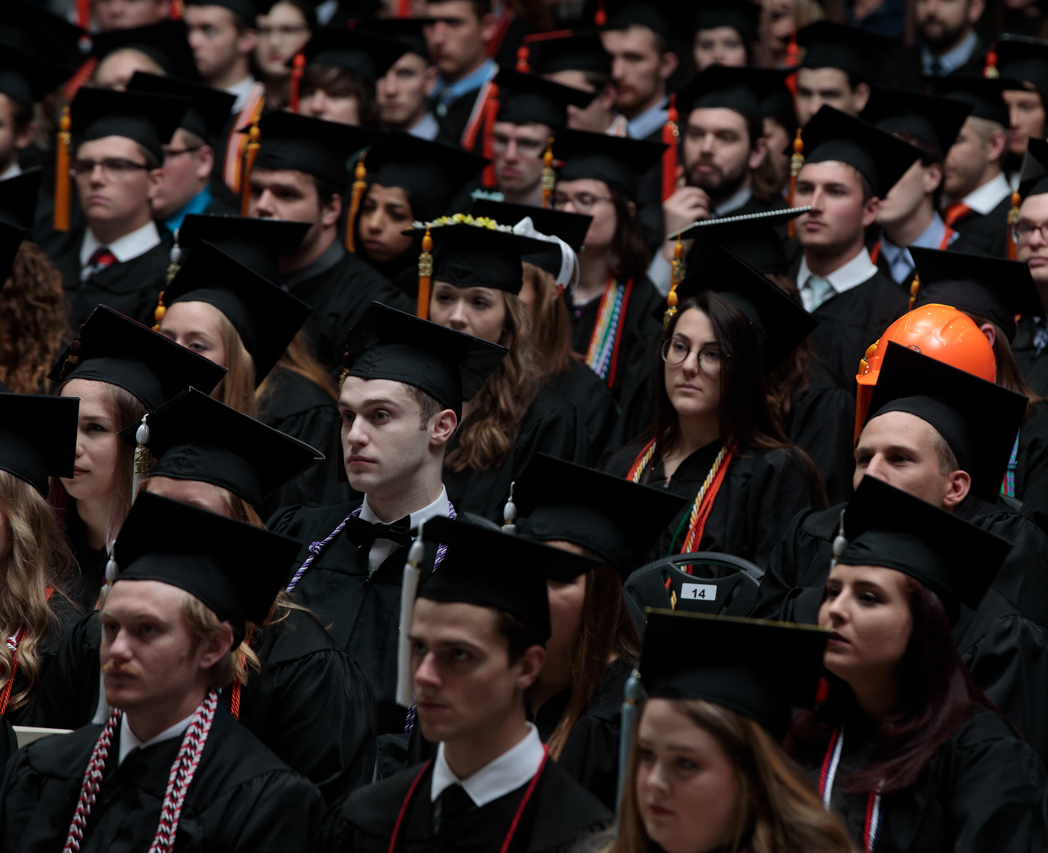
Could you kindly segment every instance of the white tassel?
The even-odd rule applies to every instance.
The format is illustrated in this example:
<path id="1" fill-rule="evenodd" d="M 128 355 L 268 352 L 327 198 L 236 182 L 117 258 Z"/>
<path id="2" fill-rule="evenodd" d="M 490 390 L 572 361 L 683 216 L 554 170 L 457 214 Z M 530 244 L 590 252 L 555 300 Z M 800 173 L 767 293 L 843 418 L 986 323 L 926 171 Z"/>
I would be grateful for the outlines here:
<path id="1" fill-rule="evenodd" d="M 516 523 L 518 512 L 513 499 L 513 490 L 515 485 L 515 481 L 511 483 L 509 498 L 504 506 L 504 522 L 501 531 L 506 534 L 511 535 L 515 535 L 518 531 Z"/>
<path id="2" fill-rule="evenodd" d="M 151 470 L 152 462 L 148 446 L 151 436 L 147 422 L 148 414 L 142 416 L 141 422 L 136 432 L 136 448 L 134 458 L 133 483 L 132 488 L 132 501 L 137 495 L 141 484 L 148 476 Z"/>
<path id="3" fill-rule="evenodd" d="M 100 671 L 99 678 L 99 695 L 95 713 L 90 722 L 96 725 L 105 725 L 112 713 L 113 709 L 108 703 L 106 699 L 104 677 Z M 107 589 L 103 588 L 103 597 Z M 110 559 L 110 564 L 117 565 Z M 100 625 L 100 630 L 104 631 Z"/>
<path id="4" fill-rule="evenodd" d="M 421 524 L 419 531 L 409 550 L 403 573 L 400 621 L 400 631 L 398 639 L 396 701 L 400 705 L 409 709 L 414 703 L 414 674 L 412 668 L 412 651 L 409 633 L 413 618 L 414 607 L 420 576 L 420 566 L 425 557 L 425 547 L 421 538 Z"/>

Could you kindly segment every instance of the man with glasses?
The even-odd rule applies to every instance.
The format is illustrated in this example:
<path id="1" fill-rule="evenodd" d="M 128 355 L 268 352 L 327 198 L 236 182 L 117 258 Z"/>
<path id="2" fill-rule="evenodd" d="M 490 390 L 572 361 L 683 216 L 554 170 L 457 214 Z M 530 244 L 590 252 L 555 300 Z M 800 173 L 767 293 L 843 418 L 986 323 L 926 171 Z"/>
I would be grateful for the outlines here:
<path id="1" fill-rule="evenodd" d="M 1020 318 L 1012 348 L 1016 361 L 1028 384 L 1040 396 L 1048 395 L 1048 357 L 1044 354 L 1048 345 L 1048 219 L 1048 142 L 1030 139 L 1022 171 L 1020 190 L 1023 198 L 1019 211 L 1019 220 L 1011 228 L 1010 239 L 1015 243 L 1017 260 L 1027 263 L 1043 307 L 1040 316 L 1024 316 Z"/>
<path id="2" fill-rule="evenodd" d="M 189 105 L 189 100 L 170 96 L 81 88 L 71 105 L 72 137 L 71 170 L 85 223 L 69 231 L 52 231 L 40 244 L 63 274 L 70 324 L 75 330 L 100 302 L 140 322 L 150 324 L 159 293 L 165 282 L 171 247 L 170 238 L 162 238 L 155 223 L 151 203 L 161 189 L 163 174 L 164 144 L 171 140 Z M 62 183 L 69 177 L 59 174 L 56 179 L 56 206 L 60 205 Z"/>

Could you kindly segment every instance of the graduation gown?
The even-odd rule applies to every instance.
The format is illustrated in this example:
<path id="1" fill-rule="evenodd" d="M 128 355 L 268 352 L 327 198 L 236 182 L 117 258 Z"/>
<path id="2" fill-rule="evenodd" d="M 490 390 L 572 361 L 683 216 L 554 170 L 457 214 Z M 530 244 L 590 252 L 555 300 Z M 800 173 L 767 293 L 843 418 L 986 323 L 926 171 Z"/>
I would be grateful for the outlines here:
<path id="1" fill-rule="evenodd" d="M 1044 848 L 1044 828 L 1040 805 L 1048 779 L 1043 765 L 1027 744 L 1015 736 L 1004 720 L 984 707 L 973 705 L 971 717 L 935 751 L 913 786 L 883 795 L 881 802 L 882 821 L 876 844 L 877 853 L 981 853 L 991 850 L 1001 853 L 1027 853 Z M 857 849 L 863 849 L 868 793 L 846 793 L 835 785 L 831 795 L 831 807 L 843 817 Z M 870 747 L 862 736 L 871 728 L 848 719 L 837 779 L 844 773 L 863 767 L 869 759 Z"/>
<path id="2" fill-rule="evenodd" d="M 464 94 L 449 104 L 442 115 L 438 105 L 434 112 L 439 126 L 437 141 L 457 147 L 462 147 L 462 137 L 465 131 L 479 95 L 484 85 Z M 473 153 L 481 153 L 483 138 L 483 132 L 477 132 Z"/>
<path id="3" fill-rule="evenodd" d="M 1048 402 L 1042 400 L 1032 405 L 1030 413 L 1022 425 L 1019 432 L 1015 474 L 1015 497 L 1021 501 L 1025 502 L 1027 495 L 1034 491 L 1036 484 L 1048 478 Z"/>
<path id="4" fill-rule="evenodd" d="M 959 653 L 978 684 L 999 709 L 1016 726 L 1042 759 L 1048 758 L 1048 733 L 1043 722 L 1048 716 L 1048 607 L 1048 537 L 1034 524 L 1000 501 L 993 505 L 970 495 L 955 511 L 958 516 L 1015 544 L 976 612 L 962 606 L 960 620 L 952 631 Z M 769 561 L 751 617 L 815 624 L 821 603 L 842 505 L 822 511 L 806 511 L 793 519 Z"/>
<path id="5" fill-rule="evenodd" d="M 183 804 L 175 842 L 175 850 L 257 853 L 310 849 L 323 806 L 322 796 L 311 783 L 289 769 L 221 707 L 216 713 L 197 768 Z M 90 725 L 69 734 L 44 738 L 20 750 L 8 764 L 0 791 L 0 848 L 7 853 L 31 853 L 61 850 L 76 807 L 85 771 L 102 727 Z M 89 816 L 80 851 L 118 853 L 146 850 L 155 835 L 169 776 L 183 737 L 179 736 L 131 752 L 118 767 L 120 726 L 113 737 L 98 797 Z"/>
<path id="6" fill-rule="evenodd" d="M 615 810 L 619 769 L 619 745 L 621 725 L 621 710 L 626 682 L 637 662 L 619 658 L 608 665 L 600 686 L 589 706 L 576 722 L 571 731 L 557 764 L 583 787 L 598 798 L 610 812 Z M 571 700 L 572 689 L 568 688 L 547 700 L 539 709 L 533 720 L 543 742 L 548 742 Z"/>
<path id="7" fill-rule="evenodd" d="M 556 762 L 547 761 L 517 827 L 509 848 L 511 853 L 563 853 L 587 836 L 608 826 L 612 816 L 595 797 L 580 786 Z M 442 826 L 440 834 L 434 831 L 434 807 L 430 797 L 432 770 L 431 764 L 420 779 L 402 822 L 396 846 L 397 853 L 428 853 L 453 850 L 457 853 L 477 853 L 499 850 L 530 782 L 479 808 L 473 806 L 454 824 Z M 397 818 L 410 787 L 422 768 L 415 765 L 384 780 L 356 791 L 329 812 L 319 846 L 322 851 L 353 851 L 357 853 L 386 853 Z"/>
<path id="8" fill-rule="evenodd" d="M 784 431 L 790 442 L 806 452 L 812 460 L 822 477 L 830 504 L 848 501 L 853 494 L 852 481 L 854 470 L 854 425 L 856 401 L 853 394 L 841 387 L 814 381 L 806 387 L 796 390 L 790 400 L 790 409 L 784 425 Z"/>
<path id="9" fill-rule="evenodd" d="M 727 553 L 764 567 L 795 514 L 807 508 L 821 505 L 818 485 L 807 471 L 802 459 L 791 449 L 760 450 L 741 446 L 734 453 L 710 512 L 702 538 L 695 550 Z M 642 484 L 665 489 L 693 501 L 704 482 L 722 445 L 719 440 L 694 452 L 682 461 L 667 484 L 661 459 L 652 459 L 641 480 Z M 660 535 L 647 560 L 651 562 L 670 554 L 675 532 L 681 528 L 672 549 L 673 555 L 681 552 L 686 532 L 681 526 L 692 507 L 689 502 Z M 637 441 L 611 457 L 602 470 L 624 478 L 644 445 Z"/>
<path id="10" fill-rule="evenodd" d="M 95 550 L 88 545 L 86 528 L 77 511 L 75 499 L 69 498 L 64 517 L 64 528 L 79 568 L 79 577 L 70 585 L 69 596 L 83 611 L 95 609 L 101 588 L 105 580 L 104 575 L 107 556 L 105 550 Z"/>
<path id="11" fill-rule="evenodd" d="M 961 236 L 956 242 L 962 245 L 956 250 L 970 253 L 983 254 L 1002 259 L 1008 258 L 1007 250 L 1008 234 L 1007 218 L 1011 207 L 1011 198 L 1008 194 L 988 214 L 980 214 L 973 210 L 958 218 L 951 227 Z"/>
<path id="12" fill-rule="evenodd" d="M 17 751 L 17 740 L 11 724 L 6 718 L 0 717 L 0 770 L 4 767 L 9 759 Z"/>
<path id="13" fill-rule="evenodd" d="M 1035 353 L 1034 342 L 1036 331 L 1032 316 L 1024 316 L 1018 321 L 1016 337 L 1012 343 L 1012 351 L 1020 371 L 1028 385 L 1040 396 L 1048 396 L 1048 346 L 1039 354 Z"/>
<path id="14" fill-rule="evenodd" d="M 584 424 L 574 405 L 564 402 L 546 388 L 541 388 L 520 422 L 516 440 L 503 464 L 480 471 L 468 468 L 456 473 L 445 465 L 443 479 L 449 498 L 459 513 L 469 512 L 501 525 L 503 518 L 503 506 L 509 496 L 511 483 L 518 478 L 532 456 L 540 452 L 580 464 L 589 463 L 589 443 Z M 453 438 L 448 453 L 458 447 L 461 427 Z"/>
<path id="15" fill-rule="evenodd" d="M 595 462 L 605 450 L 619 414 L 618 407 L 609 389 L 584 362 L 572 358 L 568 370 L 549 379 L 546 388 L 559 399 L 575 408 L 587 434 L 589 447 L 589 464 Z"/>
<path id="16" fill-rule="evenodd" d="M 911 46 L 901 46 L 891 52 L 878 64 L 877 75 L 877 84 L 919 91 L 925 91 L 925 80 L 919 44 Z M 968 60 L 948 76 L 982 76 L 984 55 L 987 47 L 984 39 L 977 35 L 977 42 Z"/>

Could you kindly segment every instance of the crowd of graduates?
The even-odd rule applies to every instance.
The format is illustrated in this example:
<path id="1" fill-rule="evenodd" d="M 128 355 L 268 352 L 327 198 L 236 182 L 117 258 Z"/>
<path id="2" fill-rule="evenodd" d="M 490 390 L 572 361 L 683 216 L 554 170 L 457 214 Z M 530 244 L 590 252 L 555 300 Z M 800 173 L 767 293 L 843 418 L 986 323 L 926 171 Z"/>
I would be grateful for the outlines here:
<path id="1" fill-rule="evenodd" d="M 225 851 L 608 853 L 1037 853 L 1048 850 L 1048 47 L 1048 7 L 1029 0 L 655 0 L 3 0 L 0 16 L 0 853 Z"/>

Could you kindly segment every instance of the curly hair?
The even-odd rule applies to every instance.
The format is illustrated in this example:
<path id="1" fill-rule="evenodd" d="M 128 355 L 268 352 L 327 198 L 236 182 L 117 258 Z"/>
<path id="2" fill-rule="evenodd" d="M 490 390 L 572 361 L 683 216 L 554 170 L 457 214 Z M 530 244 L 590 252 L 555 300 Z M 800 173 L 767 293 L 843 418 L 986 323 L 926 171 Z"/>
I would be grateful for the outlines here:
<path id="1" fill-rule="evenodd" d="M 15 257 L 11 273 L 0 289 L 0 381 L 15 393 L 41 394 L 49 370 L 61 351 L 68 334 L 65 297 L 60 273 L 37 245 L 23 241 Z"/>

